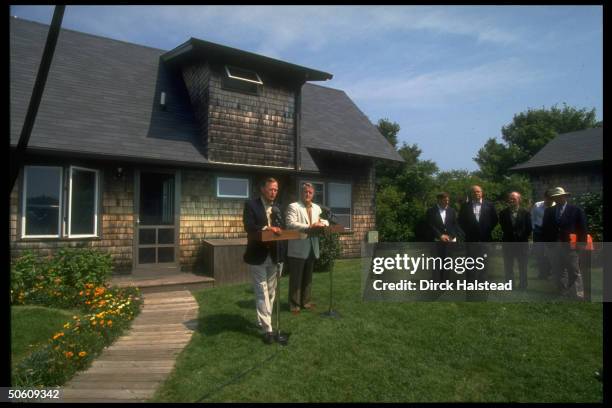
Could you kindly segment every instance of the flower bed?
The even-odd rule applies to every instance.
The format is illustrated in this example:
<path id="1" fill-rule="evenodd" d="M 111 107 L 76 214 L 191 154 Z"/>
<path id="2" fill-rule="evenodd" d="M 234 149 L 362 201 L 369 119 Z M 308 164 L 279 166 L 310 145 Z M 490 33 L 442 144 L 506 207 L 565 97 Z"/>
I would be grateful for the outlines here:
<path id="1" fill-rule="evenodd" d="M 11 300 L 13 304 L 42 304 L 46 306 L 60 307 L 69 305 L 82 310 L 83 314 L 73 316 L 72 320 L 65 323 L 62 330 L 54 334 L 45 345 L 37 349 L 27 356 L 16 366 L 12 376 L 12 385 L 22 387 L 62 385 L 72 377 L 77 371 L 87 367 L 102 350 L 120 336 L 139 312 L 142 301 L 138 287 L 118 288 L 99 283 L 109 273 L 104 267 L 98 268 L 96 276 L 80 273 L 79 268 L 83 269 L 106 265 L 106 258 L 95 253 L 79 254 L 75 253 L 64 254 L 64 260 L 52 259 L 41 261 L 29 254 L 17 261 L 12 270 L 12 279 L 16 274 L 18 279 L 12 281 Z M 24 276 L 34 278 L 33 283 L 23 278 Z M 63 262 L 64 269 L 54 267 Z M 82 262 L 89 257 L 95 262 Z M 96 282 L 82 282 L 83 279 L 90 279 Z M 72 281 L 70 285 L 64 284 L 68 281 Z"/>

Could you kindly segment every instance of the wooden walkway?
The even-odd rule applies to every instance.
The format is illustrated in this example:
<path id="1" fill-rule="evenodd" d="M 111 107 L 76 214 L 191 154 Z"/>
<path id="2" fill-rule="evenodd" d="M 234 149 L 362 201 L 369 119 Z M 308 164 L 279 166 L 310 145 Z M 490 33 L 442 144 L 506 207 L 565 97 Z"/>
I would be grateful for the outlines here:
<path id="1" fill-rule="evenodd" d="M 144 306 L 140 313 L 134 320 L 129 331 L 103 351 L 87 370 L 79 373 L 63 387 L 63 402 L 143 402 L 152 397 L 156 389 L 167 377 L 174 368 L 176 357 L 188 343 L 197 325 L 198 305 L 189 290 L 144 293 Z"/>

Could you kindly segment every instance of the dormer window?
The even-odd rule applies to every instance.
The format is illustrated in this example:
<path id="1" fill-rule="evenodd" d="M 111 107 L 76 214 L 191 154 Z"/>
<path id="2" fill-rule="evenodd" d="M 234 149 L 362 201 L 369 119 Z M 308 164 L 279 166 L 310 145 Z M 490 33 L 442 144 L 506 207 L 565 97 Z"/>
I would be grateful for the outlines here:
<path id="1" fill-rule="evenodd" d="M 226 75 L 223 79 L 223 88 L 229 90 L 247 93 L 255 95 L 259 95 L 260 90 L 263 85 L 262 81 L 258 74 L 254 71 L 226 65 L 225 70 Z"/>

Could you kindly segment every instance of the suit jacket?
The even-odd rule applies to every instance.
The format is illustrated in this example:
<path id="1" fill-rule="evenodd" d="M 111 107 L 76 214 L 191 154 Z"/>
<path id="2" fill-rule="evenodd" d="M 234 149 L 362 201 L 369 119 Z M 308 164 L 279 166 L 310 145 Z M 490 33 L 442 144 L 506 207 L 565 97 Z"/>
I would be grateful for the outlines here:
<path id="1" fill-rule="evenodd" d="M 521 208 L 518 209 L 517 217 L 514 225 L 512 225 L 511 211 L 510 208 L 506 208 L 499 212 L 499 221 L 503 234 L 502 240 L 505 242 L 527 242 L 532 230 L 531 213 L 525 209 Z"/>
<path id="2" fill-rule="evenodd" d="M 307 259 L 312 248 L 315 258 L 319 258 L 320 254 L 319 243 L 319 238 L 315 236 L 309 236 L 304 232 L 299 240 L 289 240 L 288 247 L 287 256 L 302 259 Z M 291 229 L 304 231 L 310 227 L 307 210 L 304 204 L 300 201 L 288 205 L 286 216 L 286 223 L 287 229 Z M 313 224 L 319 221 L 328 226 L 329 222 L 320 218 L 322 210 L 317 204 L 312 203 L 311 215 Z"/>
<path id="3" fill-rule="evenodd" d="M 465 242 L 492 242 L 491 232 L 498 223 L 498 219 L 496 211 L 493 204 L 487 200 L 483 200 L 480 213 L 479 221 L 476 220 L 472 207 L 472 200 L 462 206 L 460 210 L 458 219 L 459 225 L 465 234 Z"/>
<path id="4" fill-rule="evenodd" d="M 577 242 L 586 242 L 587 228 L 586 217 L 584 212 L 581 208 L 567 203 L 564 211 L 559 221 L 556 220 L 556 211 L 559 204 L 545 209 L 542 227 L 542 233 L 543 241 L 548 242 L 569 242 L 569 233 L 577 234 Z"/>
<path id="5" fill-rule="evenodd" d="M 451 240 L 454 238 L 460 239 L 464 239 L 463 232 L 457 222 L 457 214 L 453 207 L 447 207 L 445 221 L 443 223 L 439 210 L 438 205 L 435 205 L 429 208 L 426 213 L 426 225 L 427 225 L 429 240 L 434 241 L 439 240 L 441 235 L 446 234 L 450 236 Z"/>
<path id="6" fill-rule="evenodd" d="M 283 262 L 283 256 L 285 241 L 278 241 L 280 251 L 278 254 L 276 242 L 261 242 L 256 240 L 248 239 L 246 251 L 243 257 L 244 261 L 248 264 L 255 265 L 262 265 L 269 254 L 273 262 Z M 244 228 L 247 233 L 251 233 L 260 231 L 269 224 L 268 223 L 264 205 L 259 197 L 245 202 L 243 213 L 243 220 Z"/>

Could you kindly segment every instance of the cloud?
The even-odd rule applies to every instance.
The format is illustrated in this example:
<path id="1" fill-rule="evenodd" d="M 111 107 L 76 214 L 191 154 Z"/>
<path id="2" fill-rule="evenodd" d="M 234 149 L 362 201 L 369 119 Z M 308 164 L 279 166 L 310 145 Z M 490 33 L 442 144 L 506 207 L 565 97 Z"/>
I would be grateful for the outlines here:
<path id="1" fill-rule="evenodd" d="M 86 27 L 88 32 L 124 40 L 132 38 L 146 38 L 144 33 L 154 33 L 162 31 L 174 41 L 177 36 L 187 38 L 192 35 L 221 40 L 229 45 L 251 41 L 255 51 L 279 57 L 293 48 L 298 47 L 315 52 L 331 44 L 337 45 L 358 39 L 376 38 L 391 33 L 397 34 L 423 31 L 433 34 L 456 35 L 472 38 L 478 42 L 504 45 L 518 41 L 516 30 L 504 30 L 499 21 L 490 16 L 484 16 L 472 7 L 422 6 L 107 6 L 66 6 L 65 24 Z M 18 11 L 38 8 L 42 6 L 14 6 Z"/>
<path id="2" fill-rule="evenodd" d="M 539 69 L 533 69 L 517 58 L 505 59 L 456 70 L 440 70 L 417 74 L 409 72 L 390 73 L 382 78 L 365 77 L 361 78 L 350 77 L 350 73 L 346 73 L 342 80 L 337 81 L 334 86 L 346 90 L 349 95 L 357 101 L 383 103 L 389 105 L 401 105 L 408 108 L 420 108 L 440 106 L 476 101 L 495 96 L 507 91 L 523 88 L 546 77 L 550 79 L 552 74 Z"/>

